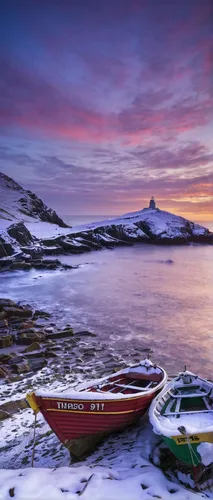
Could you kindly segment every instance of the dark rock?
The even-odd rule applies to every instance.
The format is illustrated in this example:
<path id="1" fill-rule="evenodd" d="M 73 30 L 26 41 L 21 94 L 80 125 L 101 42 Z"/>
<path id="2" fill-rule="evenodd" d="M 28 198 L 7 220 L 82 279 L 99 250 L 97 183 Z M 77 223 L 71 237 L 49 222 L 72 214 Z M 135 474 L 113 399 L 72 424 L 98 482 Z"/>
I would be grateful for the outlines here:
<path id="1" fill-rule="evenodd" d="M 22 252 L 27 252 L 31 257 L 32 258 L 42 257 L 43 254 L 44 256 L 44 250 L 40 247 L 36 246 L 38 247 L 21 247 Z"/>
<path id="2" fill-rule="evenodd" d="M 51 314 L 47 312 L 38 310 L 35 310 L 33 317 L 33 320 L 39 318 L 50 318 L 51 316 Z"/>
<path id="3" fill-rule="evenodd" d="M 10 256 L 14 254 L 14 250 L 11 244 L 7 242 L 6 243 L 2 236 L 1 238 L 0 236 L 0 258 L 6 258 L 4 257 Z"/>
<path id="4" fill-rule="evenodd" d="M 42 245 L 45 245 L 45 247 L 53 247 L 51 246 L 55 247 L 56 245 L 56 239 L 54 238 L 44 238 L 46 239 L 42 239 Z"/>
<path id="5" fill-rule="evenodd" d="M 96 334 L 93 332 L 89 332 L 91 331 L 83 330 L 85 331 L 75 332 L 75 336 L 91 336 L 96 337 Z"/>
<path id="6" fill-rule="evenodd" d="M 18 305 L 15 302 L 9 299 L 4 298 L 0 298 L 0 311 L 1 311 L 6 307 L 15 307 Z"/>
<path id="7" fill-rule="evenodd" d="M 18 330 L 21 321 L 22 319 L 23 318 L 13 317 L 15 318 L 11 317 L 13 318 L 9 318 L 9 322 L 10 328 L 11 330 L 16 331 L 17 328 Z"/>
<path id="8" fill-rule="evenodd" d="M 17 374 L 15 375 L 10 373 L 7 378 L 8 382 L 12 383 L 13 382 L 17 382 L 21 380 L 23 380 L 21 376 L 22 375 L 17 375 Z"/>
<path id="9" fill-rule="evenodd" d="M 23 357 L 19 356 L 17 352 L 17 354 L 13 353 L 16 355 L 10 357 L 10 358 L 7 363 L 9 365 L 7 366 L 12 366 L 17 364 L 23 361 Z"/>
<path id="10" fill-rule="evenodd" d="M 21 333 L 17 338 L 16 343 L 20 345 L 29 345 L 33 343 L 34 342 L 40 342 L 44 341 L 44 335 L 41 335 L 41 333 L 33 332 L 27 332 L 29 333 L 24 332 L 26 333 Z"/>
<path id="11" fill-rule="evenodd" d="M 193 235 L 191 242 L 196 243 L 202 244 L 204 243 L 213 244 L 213 234 L 209 232 L 210 233 L 205 233 L 205 235 Z"/>
<path id="12" fill-rule="evenodd" d="M 8 376 L 10 372 L 9 373 L 8 367 L 0 365 L 0 378 L 4 378 Z"/>
<path id="13" fill-rule="evenodd" d="M 0 354 L 0 364 L 8 364 L 10 361 L 11 360 L 15 357 L 15 353 L 12 353 L 8 354 Z"/>
<path id="14" fill-rule="evenodd" d="M 18 332 L 18 336 L 19 335 L 22 333 L 28 335 L 28 334 L 32 335 L 37 333 L 37 330 L 34 328 L 27 328 L 29 329 L 25 329 Z"/>
<path id="15" fill-rule="evenodd" d="M 0 329 L 4 329 L 5 330 L 6 328 L 6 331 L 8 327 L 8 323 L 7 319 L 0 319 Z"/>
<path id="16" fill-rule="evenodd" d="M 12 264 L 13 260 L 14 259 L 6 258 L 8 259 L 3 259 L 1 260 L 0 258 L 0 270 L 1 272 L 8 271 L 6 270 L 10 268 L 8 267 Z"/>
<path id="17" fill-rule="evenodd" d="M 45 263 L 44 265 L 41 261 L 41 263 L 32 263 L 32 266 L 36 269 L 47 269 L 48 267 Z"/>
<path id="18" fill-rule="evenodd" d="M 46 349 L 45 353 L 45 357 L 50 358 L 58 357 L 58 354 L 51 349 Z"/>
<path id="19" fill-rule="evenodd" d="M 11 225 L 7 230 L 8 234 L 14 239 L 21 245 L 29 245 L 35 242 L 37 239 L 31 235 L 30 231 L 28 230 L 22 222 L 19 222 L 19 223 Z"/>
<path id="20" fill-rule="evenodd" d="M 7 313 L 5 311 L 1 311 L 3 312 L 0 312 L 0 320 L 1 320 L 7 317 Z"/>
<path id="21" fill-rule="evenodd" d="M 28 346 L 25 350 L 24 352 L 28 353 L 34 351 L 41 349 L 41 347 L 39 343 L 38 342 L 34 342 Z"/>
<path id="22" fill-rule="evenodd" d="M 9 269 L 12 270 L 30 270 L 32 268 L 31 264 L 24 261 L 20 262 L 14 262 L 10 265 Z"/>
<path id="23" fill-rule="evenodd" d="M 8 347 L 13 344 L 13 339 L 11 335 L 3 335 L 5 336 L 0 336 L 0 348 L 3 348 Z"/>
<path id="24" fill-rule="evenodd" d="M 14 364 L 13 366 L 13 370 L 17 373 L 19 374 L 26 373 L 30 371 L 30 369 L 29 365 L 27 361 L 24 361 L 17 364 Z"/>
<path id="25" fill-rule="evenodd" d="M 15 413 L 28 407 L 27 401 L 24 399 L 18 399 L 20 400 L 16 400 L 7 402 L 0 406 L 0 410 L 6 412 L 8 416 L 6 418 L 10 417 Z"/>
<path id="26" fill-rule="evenodd" d="M 47 333 L 47 337 L 51 339 L 64 337 L 73 336 L 74 334 L 73 329 L 71 328 L 67 329 L 66 329 L 62 331 L 58 331 Z"/>
<path id="27" fill-rule="evenodd" d="M 19 324 L 19 329 L 22 330 L 27 330 L 33 328 L 35 323 L 34 321 L 27 321 L 29 322 L 24 322 Z"/>
<path id="28" fill-rule="evenodd" d="M 100 241 L 98 237 L 97 239 L 97 232 L 93 231 L 87 231 L 83 233 L 83 240 L 86 244 L 87 245 L 89 245 L 91 249 L 98 250 L 102 248 L 102 246 L 107 246 L 107 244 L 105 240 Z M 75 236 L 77 240 L 78 241 L 79 241 L 78 238 L 79 234 L 76 234 Z M 82 240 L 82 239 L 80 240 L 81 242 Z"/>
<path id="29" fill-rule="evenodd" d="M 4 309 L 7 314 L 8 317 L 15 316 L 23 318 L 31 317 L 32 315 L 32 311 L 30 309 L 26 309 L 15 307 L 5 307 Z"/>
<path id="30" fill-rule="evenodd" d="M 10 414 L 3 410 L 2 411 L 0 407 L 0 421 L 4 420 L 10 417 Z"/>
<path id="31" fill-rule="evenodd" d="M 28 360 L 29 365 L 32 371 L 37 371 L 41 369 L 47 365 L 47 361 L 44 357 L 38 358 L 31 358 L 31 356 Z"/>

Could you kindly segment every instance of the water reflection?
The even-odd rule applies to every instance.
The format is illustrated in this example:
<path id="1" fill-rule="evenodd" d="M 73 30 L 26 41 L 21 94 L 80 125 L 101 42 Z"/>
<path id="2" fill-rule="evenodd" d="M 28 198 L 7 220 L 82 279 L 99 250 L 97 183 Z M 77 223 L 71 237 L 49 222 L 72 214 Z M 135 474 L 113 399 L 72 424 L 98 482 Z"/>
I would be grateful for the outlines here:
<path id="1" fill-rule="evenodd" d="M 162 363 L 171 373 L 175 373 L 187 364 L 188 368 L 212 379 L 213 323 L 213 281 L 212 246 L 158 247 L 148 245 L 137 245 L 133 247 L 117 248 L 112 253 L 107 250 L 79 256 L 62 256 L 60 260 L 73 264 L 81 264 L 80 268 L 70 271 L 42 272 L 32 271 L 28 273 L 20 272 L 13 274 L 1 274 L 0 295 L 27 302 L 50 311 L 63 323 L 71 322 L 76 328 L 89 328 L 120 352 L 131 359 L 131 349 L 137 349 L 139 357 L 143 348 L 152 348 L 154 360 Z"/>

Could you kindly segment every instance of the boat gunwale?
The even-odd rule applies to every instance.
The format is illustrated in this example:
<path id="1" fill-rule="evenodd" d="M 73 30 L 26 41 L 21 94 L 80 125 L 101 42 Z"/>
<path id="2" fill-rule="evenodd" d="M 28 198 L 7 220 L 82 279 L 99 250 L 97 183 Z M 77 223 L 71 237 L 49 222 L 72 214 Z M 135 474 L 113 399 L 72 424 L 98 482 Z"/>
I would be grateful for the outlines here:
<path id="1" fill-rule="evenodd" d="M 156 392 L 161 391 L 167 380 L 168 376 L 165 370 L 161 367 L 157 365 L 156 367 L 161 371 L 163 376 L 162 379 L 155 387 L 144 390 L 144 388 L 136 394 L 123 394 L 119 392 L 115 394 L 107 392 L 100 393 L 95 391 L 91 392 L 87 391 L 89 388 L 99 384 L 110 379 L 110 377 L 123 374 L 128 373 L 129 368 L 138 367 L 141 365 L 137 364 L 116 372 L 116 373 L 109 376 L 103 377 L 99 379 L 94 379 L 91 384 L 91 381 L 84 385 L 84 390 L 74 390 L 68 393 L 59 393 L 46 391 L 46 392 L 38 389 L 32 392 L 37 397 L 44 399 L 58 400 L 58 399 L 67 401 L 68 400 L 75 402 L 78 401 L 84 402 L 88 402 L 93 400 L 102 402 L 105 401 L 111 402 L 116 401 L 131 400 L 139 398 L 146 397 L 155 393 Z M 87 397 L 89 393 L 90 397 Z M 77 386 L 80 389 L 79 385 Z"/>
<path id="2" fill-rule="evenodd" d="M 213 408 L 204 410 L 197 411 L 179 412 L 172 412 L 167 414 L 163 414 L 156 408 L 162 402 L 162 398 L 165 397 L 164 404 L 172 398 L 175 400 L 176 398 L 171 394 L 167 395 L 172 388 L 175 388 L 175 383 L 180 379 L 181 375 L 185 373 L 193 377 L 197 381 L 203 382 L 208 385 L 213 391 L 213 381 L 206 379 L 187 371 L 188 372 L 181 372 L 165 386 L 159 394 L 155 397 L 150 406 L 149 411 L 149 419 L 153 427 L 154 433 L 162 435 L 168 438 L 172 438 L 177 437 L 181 435 L 181 433 L 178 429 L 181 425 L 181 419 L 177 419 L 176 415 L 182 416 L 189 415 L 193 416 L 194 415 L 210 414 L 213 413 Z M 168 422 L 168 418 L 173 417 L 173 421 L 177 423 L 177 428 L 171 429 L 168 434 L 167 428 Z M 202 433 L 200 426 L 198 430 L 194 430 L 186 434 L 191 434 Z M 213 421 L 208 427 L 208 432 L 213 432 Z M 206 397 L 204 393 L 203 395 L 204 399 Z M 159 417 L 161 417 L 161 421 L 159 421 Z M 189 383 L 188 387 L 191 385 Z M 190 393 L 188 397 L 190 398 Z M 162 404 L 161 411 L 163 407 Z M 164 434 L 165 430 L 167 432 Z"/>

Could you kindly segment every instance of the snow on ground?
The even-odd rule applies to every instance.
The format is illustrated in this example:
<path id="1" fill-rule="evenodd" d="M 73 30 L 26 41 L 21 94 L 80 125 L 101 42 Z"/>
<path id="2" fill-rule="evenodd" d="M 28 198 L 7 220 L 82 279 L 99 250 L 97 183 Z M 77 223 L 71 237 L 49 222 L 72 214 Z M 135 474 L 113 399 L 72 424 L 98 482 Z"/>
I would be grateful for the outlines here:
<path id="1" fill-rule="evenodd" d="M 145 233 L 134 225 L 140 222 L 147 222 L 149 225 L 153 233 L 157 236 L 164 232 L 169 237 L 175 237 L 182 236 L 182 230 L 187 221 L 182 217 L 160 210 L 148 210 L 142 210 L 128 214 L 112 219 L 100 221 L 64 229 L 53 224 L 45 223 L 47 222 L 27 223 L 26 225 L 30 232 L 39 239 L 50 237 L 50 238 L 62 235 L 72 235 L 88 231 L 92 231 L 96 229 L 106 228 L 113 225 L 118 226 L 125 226 L 125 230 L 129 235 L 137 237 L 138 236 L 142 236 L 146 237 Z M 196 224 L 191 223 L 194 235 L 205 234 L 205 228 Z"/>
<path id="2" fill-rule="evenodd" d="M 23 222 L 32 235 L 39 239 L 52 238 L 69 235 L 73 236 L 81 233 L 100 229 L 104 232 L 113 225 L 116 226 L 122 226 L 123 233 L 136 239 L 142 237 L 148 239 L 148 236 L 136 225 L 141 222 L 146 222 L 154 235 L 159 236 L 163 233 L 163 235 L 172 238 L 182 236 L 187 223 L 186 219 L 161 210 L 145 209 L 136 212 L 124 214 L 114 219 L 109 219 L 72 227 L 73 228 L 63 228 L 51 223 L 39 220 L 39 215 L 33 215 L 33 203 L 36 201 L 30 197 L 29 193 L 11 179 L 8 180 L 5 176 L 0 176 L 0 227 L 2 235 L 5 241 L 9 241 L 7 231 L 8 227 L 15 222 Z M 197 236 L 205 233 L 205 228 L 196 224 L 190 223 L 193 233 Z M 26 209 L 24 211 L 21 200 L 25 200 Z M 109 236 L 104 234 L 102 238 L 108 241 Z M 26 210 L 30 215 L 32 212 L 32 217 L 26 213 Z M 45 210 L 48 207 L 44 206 Z"/>
<path id="3" fill-rule="evenodd" d="M 107 228 L 113 225 L 118 226 L 125 226 L 125 230 L 127 234 L 136 237 L 141 236 L 146 237 L 145 233 L 134 225 L 140 222 L 147 222 L 153 233 L 157 236 L 164 232 L 169 237 L 175 237 L 182 236 L 182 231 L 187 221 L 183 218 L 175 215 L 171 213 L 159 210 L 146 209 L 138 212 L 131 213 L 118 217 L 115 219 L 110 219 L 87 224 L 83 225 L 75 226 L 71 228 L 61 228 L 56 225 L 38 221 L 34 222 L 27 222 L 26 226 L 33 235 L 40 239 L 48 238 L 52 238 L 63 235 L 71 235 L 103 228 Z M 194 235 L 201 235 L 205 233 L 205 228 L 196 224 L 191 223 Z"/>
<path id="4" fill-rule="evenodd" d="M 69 465 L 69 455 L 67 451 L 59 442 L 54 434 L 49 431 L 47 424 L 43 424 L 43 419 L 40 415 L 37 425 L 34 468 L 30 467 L 31 463 L 33 428 L 32 430 L 33 418 L 31 410 L 25 410 L 22 414 L 22 422 L 19 415 L 10 428 L 17 433 L 15 450 L 16 454 L 23 456 L 21 469 L 0 469 L 0 500 L 8 500 L 14 494 L 16 500 L 45 500 L 49 498 L 56 500 L 66 499 L 73 500 L 81 496 L 86 500 L 138 500 L 160 498 L 164 500 L 197 500 L 206 497 L 202 494 L 190 491 L 180 484 L 176 478 L 175 482 L 167 478 L 161 470 L 150 462 L 149 457 L 150 453 L 157 443 L 146 417 L 141 420 L 141 425 L 110 436 L 89 458 L 77 464 Z M 29 461 L 24 461 L 23 448 L 29 457 Z M 26 435 L 30 432 L 31 441 Z M 5 434 L 3 439 L 7 440 Z"/>
<path id="5" fill-rule="evenodd" d="M 119 469 L 98 466 L 92 467 L 85 466 L 65 467 L 53 469 L 40 469 L 10 470 L 0 471 L 0 500 L 7 500 L 14 495 L 16 500 L 45 500 L 49 498 L 52 500 L 62 500 L 60 499 L 72 500 L 77 499 L 80 495 L 85 500 L 147 500 L 153 498 L 159 498 L 165 500 L 194 500 L 204 498 L 204 495 L 185 490 L 183 487 L 175 485 L 164 477 L 160 470 L 148 464 L 145 463 L 130 470 L 127 465 Z"/>
<path id="6" fill-rule="evenodd" d="M 183 483 L 194 486 L 193 481 L 190 476 L 179 472 L 169 471 L 167 477 L 159 466 L 159 448 L 160 438 L 153 433 L 147 415 L 142 418 L 139 424 L 119 433 L 112 434 L 99 445 L 93 454 L 83 461 L 71 464 L 68 450 L 61 444 L 40 413 L 37 417 L 35 443 L 34 469 L 31 467 L 34 418 L 33 412 L 27 408 L 15 414 L 11 418 L 0 422 L 0 500 L 7 500 L 14 496 L 16 500 L 60 500 L 64 499 L 73 500 L 81 496 L 85 500 L 147 500 L 158 498 L 165 500 L 196 500 L 206 497 L 206 495 L 186 489 Z M 49 389 L 63 392 L 81 382 L 85 379 L 85 374 L 79 373 L 77 379 L 72 373 L 61 376 L 52 372 L 49 367 L 45 367 L 32 377 L 18 382 L 7 384 L 3 382 L 0 386 L 1 402 L 13 399 L 23 398 L 27 391 L 43 386 Z M 213 498 L 213 492 L 205 491 L 209 498 Z M 90 377 L 95 375 L 90 368 Z"/>
<path id="7" fill-rule="evenodd" d="M 57 215 L 32 193 L 24 189 L 12 179 L 0 173 L 0 227 L 3 238 L 7 242 L 11 242 L 13 246 L 17 243 L 9 238 L 7 231 L 8 227 L 14 223 L 23 222 L 32 235 L 39 239 L 52 238 L 69 235 L 72 236 L 89 231 L 100 230 L 104 234 L 100 236 L 100 240 L 110 241 L 109 235 L 105 234 L 111 226 L 120 226 L 124 235 L 137 239 L 143 238 L 150 238 L 143 231 L 137 224 L 144 221 L 153 235 L 163 237 L 175 238 L 182 237 L 188 230 L 192 230 L 195 236 L 201 235 L 205 234 L 205 228 L 187 221 L 186 219 L 158 209 L 144 209 L 137 212 L 128 213 L 114 219 L 103 220 L 88 224 L 76 226 L 72 228 L 63 228 L 55 224 L 39 220 L 50 220 L 61 223 L 57 219 Z M 74 240 L 72 244 L 79 244 Z"/>
<path id="8" fill-rule="evenodd" d="M 38 221 L 34 220 L 36 221 L 24 223 L 26 224 L 25 225 L 32 235 L 37 237 L 39 239 L 51 238 L 55 238 L 58 236 L 64 235 L 71 234 L 71 228 L 62 228 L 55 224 L 54 224 L 47 222 Z"/>

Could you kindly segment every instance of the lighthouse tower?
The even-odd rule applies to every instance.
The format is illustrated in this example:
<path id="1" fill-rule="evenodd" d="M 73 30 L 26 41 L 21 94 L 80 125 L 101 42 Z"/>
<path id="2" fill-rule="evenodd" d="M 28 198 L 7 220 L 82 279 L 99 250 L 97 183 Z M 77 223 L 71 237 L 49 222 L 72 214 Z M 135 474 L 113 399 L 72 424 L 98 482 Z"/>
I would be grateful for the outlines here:
<path id="1" fill-rule="evenodd" d="M 151 200 L 150 198 L 149 208 L 152 209 L 156 209 L 156 205 L 154 197 L 152 196 Z"/>

